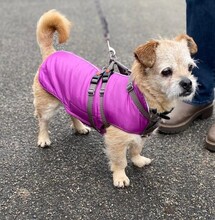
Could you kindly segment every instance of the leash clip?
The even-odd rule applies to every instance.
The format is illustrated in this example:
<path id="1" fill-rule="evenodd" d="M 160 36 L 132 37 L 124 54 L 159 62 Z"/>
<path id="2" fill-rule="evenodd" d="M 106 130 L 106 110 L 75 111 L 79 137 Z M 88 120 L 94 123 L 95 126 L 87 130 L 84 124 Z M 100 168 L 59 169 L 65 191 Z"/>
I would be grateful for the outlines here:
<path id="1" fill-rule="evenodd" d="M 110 56 L 110 59 L 115 59 L 116 57 L 116 53 L 114 49 L 114 48 L 111 47 L 110 44 L 109 40 L 107 40 L 107 43 Z"/>

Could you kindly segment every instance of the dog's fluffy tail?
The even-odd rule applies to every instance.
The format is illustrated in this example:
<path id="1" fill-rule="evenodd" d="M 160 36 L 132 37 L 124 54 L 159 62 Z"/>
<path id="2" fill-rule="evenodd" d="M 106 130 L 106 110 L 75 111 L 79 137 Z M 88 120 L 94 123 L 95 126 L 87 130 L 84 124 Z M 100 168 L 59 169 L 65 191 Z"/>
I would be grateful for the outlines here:
<path id="1" fill-rule="evenodd" d="M 37 37 L 37 41 L 40 47 L 43 60 L 48 56 L 54 52 L 55 52 L 55 50 L 53 46 L 53 36 L 55 31 L 59 32 L 58 33 L 58 37 L 59 43 L 63 43 L 67 41 L 69 37 L 71 24 L 69 20 L 64 16 L 57 11 L 55 10 L 50 10 L 42 15 L 37 24 L 37 29 L 36 33 Z"/>

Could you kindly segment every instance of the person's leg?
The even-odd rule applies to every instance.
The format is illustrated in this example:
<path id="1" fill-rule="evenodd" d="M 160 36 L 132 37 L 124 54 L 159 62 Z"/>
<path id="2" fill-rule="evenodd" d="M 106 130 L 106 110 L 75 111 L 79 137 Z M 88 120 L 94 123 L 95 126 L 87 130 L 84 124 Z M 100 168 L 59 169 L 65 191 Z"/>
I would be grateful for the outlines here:
<path id="1" fill-rule="evenodd" d="M 187 34 L 192 37 L 193 37 L 198 46 L 198 51 L 194 58 L 198 61 L 198 68 L 193 69 L 193 73 L 198 79 L 198 83 L 199 83 L 197 92 L 191 103 L 194 105 L 202 105 L 212 103 L 214 99 L 214 93 L 215 67 L 215 56 L 214 58 L 215 50 L 215 6 L 215 0 L 187 0 L 187 9 L 186 13 L 187 17 Z"/>
<path id="2" fill-rule="evenodd" d="M 198 52 L 194 57 L 197 61 L 198 68 L 195 68 L 193 71 L 194 76 L 198 78 L 198 89 L 194 98 L 190 103 L 179 102 L 175 108 L 170 115 L 170 120 L 163 121 L 160 126 L 159 130 L 164 133 L 176 133 L 185 130 L 195 119 L 199 117 L 203 119 L 211 116 L 213 112 L 214 89 L 215 73 L 215 30 L 215 0 L 187 0 L 187 34 L 191 36 L 197 44 L 198 48 Z"/>

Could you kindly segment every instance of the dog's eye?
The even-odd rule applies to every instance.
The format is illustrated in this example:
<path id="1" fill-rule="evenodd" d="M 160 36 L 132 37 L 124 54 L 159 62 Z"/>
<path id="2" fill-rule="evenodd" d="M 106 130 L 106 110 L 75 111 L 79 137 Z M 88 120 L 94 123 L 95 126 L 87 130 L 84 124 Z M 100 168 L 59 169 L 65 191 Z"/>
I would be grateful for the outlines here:
<path id="1" fill-rule="evenodd" d="M 195 65 L 189 64 L 188 67 L 188 71 L 191 72 L 193 70 L 194 66 Z"/>
<path id="2" fill-rule="evenodd" d="M 173 75 L 172 74 L 172 69 L 168 67 L 166 68 L 163 70 L 162 70 L 161 74 L 166 77 L 169 76 Z"/>

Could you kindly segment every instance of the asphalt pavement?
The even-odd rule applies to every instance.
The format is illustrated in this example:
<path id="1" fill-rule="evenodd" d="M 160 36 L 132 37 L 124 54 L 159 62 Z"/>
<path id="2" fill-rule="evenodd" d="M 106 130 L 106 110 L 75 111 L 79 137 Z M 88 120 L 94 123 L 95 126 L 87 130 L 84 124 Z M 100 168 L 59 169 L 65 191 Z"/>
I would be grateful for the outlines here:
<path id="1" fill-rule="evenodd" d="M 0 220 L 23 220 L 68 219 L 113 220 L 117 219 L 130 220 L 197 220 L 215 220 L 215 154 L 208 151 L 204 148 L 205 135 L 210 126 L 215 120 L 215 116 L 206 120 L 198 120 L 186 131 L 176 135 L 167 135 L 155 134 L 147 141 L 143 151 L 144 156 L 155 159 L 151 165 L 140 169 L 133 166 L 130 161 L 126 169 L 132 186 L 122 189 L 113 188 L 112 177 L 107 164 L 102 136 L 95 131 L 86 136 L 75 135 L 71 130 L 69 116 L 61 109 L 50 126 L 52 144 L 49 148 L 41 149 L 36 146 L 37 138 L 37 122 L 33 115 L 34 111 L 33 105 L 32 84 L 33 78 L 41 61 L 40 52 L 36 41 L 35 30 L 37 21 L 44 12 L 53 8 L 57 9 L 66 15 L 74 23 L 69 42 L 62 46 L 57 45 L 57 49 L 63 49 L 74 52 L 100 67 L 108 63 L 108 55 L 99 18 L 93 0 L 84 1 L 80 0 L 26 0 L 6 1 L 0 0 L 0 124 Z M 162 0 L 122 0 L 102 1 L 102 6 L 107 18 L 111 35 L 111 43 L 121 61 L 128 66 L 132 65 L 134 48 L 152 38 L 163 37 L 173 37 L 178 34 L 185 32 L 185 1 L 179 0 L 166 1 Z"/>

